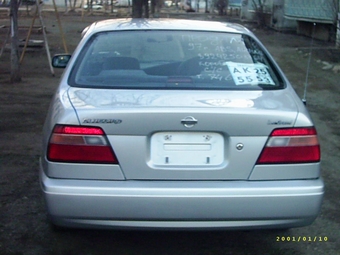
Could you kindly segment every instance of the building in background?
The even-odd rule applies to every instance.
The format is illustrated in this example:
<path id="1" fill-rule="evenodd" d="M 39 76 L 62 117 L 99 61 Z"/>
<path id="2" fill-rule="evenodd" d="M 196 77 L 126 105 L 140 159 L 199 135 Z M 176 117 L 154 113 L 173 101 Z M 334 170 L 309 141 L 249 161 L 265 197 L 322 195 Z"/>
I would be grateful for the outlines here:
<path id="1" fill-rule="evenodd" d="M 243 0 L 241 10 L 241 18 L 245 20 L 257 20 L 257 13 L 255 6 L 262 4 L 263 6 L 263 14 L 266 26 L 282 31 L 283 30 L 296 30 L 298 34 L 302 34 L 308 36 L 312 36 L 317 39 L 327 41 L 334 41 L 337 37 L 339 38 L 339 21 L 339 10 L 340 0 Z"/>
<path id="2" fill-rule="evenodd" d="M 285 18 L 284 10 L 285 4 L 285 0 L 243 0 L 241 10 L 241 18 L 244 20 L 257 20 L 256 14 L 257 16 L 256 6 L 263 5 L 263 11 L 262 15 L 264 15 L 265 23 L 266 26 L 273 28 L 280 31 L 287 30 L 296 30 L 296 22 L 293 20 Z"/>
<path id="3" fill-rule="evenodd" d="M 285 0 L 284 13 L 285 17 L 297 21 L 297 32 L 308 36 L 312 36 L 317 39 L 328 41 L 330 40 L 334 40 L 336 32 L 336 26 L 338 17 L 339 7 L 339 0 Z"/>

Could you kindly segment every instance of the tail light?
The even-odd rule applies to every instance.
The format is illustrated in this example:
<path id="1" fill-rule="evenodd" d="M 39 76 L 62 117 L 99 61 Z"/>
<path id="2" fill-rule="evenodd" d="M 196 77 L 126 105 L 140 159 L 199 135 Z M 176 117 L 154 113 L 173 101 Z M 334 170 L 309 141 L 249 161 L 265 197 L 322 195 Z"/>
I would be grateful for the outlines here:
<path id="1" fill-rule="evenodd" d="M 293 128 L 275 129 L 271 134 L 256 164 L 283 164 L 304 163 L 308 163 L 319 162 L 321 156 L 320 151 L 320 147 L 317 136 L 317 133 L 314 127 L 308 127 L 304 128 Z"/>
<path id="2" fill-rule="evenodd" d="M 118 164 L 117 159 L 108 141 L 104 132 L 101 128 L 97 127 L 55 125 L 49 141 L 47 156 L 48 160 L 52 161 L 61 162 L 84 163 L 99 163 Z"/>

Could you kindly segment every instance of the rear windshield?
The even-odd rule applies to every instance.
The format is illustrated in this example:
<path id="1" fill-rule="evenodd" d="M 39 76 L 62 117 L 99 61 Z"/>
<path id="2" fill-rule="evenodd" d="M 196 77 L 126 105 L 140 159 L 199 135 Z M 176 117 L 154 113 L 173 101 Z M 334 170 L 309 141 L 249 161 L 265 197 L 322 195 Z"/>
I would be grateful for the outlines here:
<path id="1" fill-rule="evenodd" d="M 126 31 L 98 33 L 91 38 L 85 46 L 77 59 L 69 80 L 70 86 L 85 87 L 96 87 L 134 89 L 219 89 L 223 90 L 230 89 L 279 89 L 283 87 L 282 80 L 262 49 L 255 40 L 248 36 L 244 35 L 228 33 L 185 31 Z"/>

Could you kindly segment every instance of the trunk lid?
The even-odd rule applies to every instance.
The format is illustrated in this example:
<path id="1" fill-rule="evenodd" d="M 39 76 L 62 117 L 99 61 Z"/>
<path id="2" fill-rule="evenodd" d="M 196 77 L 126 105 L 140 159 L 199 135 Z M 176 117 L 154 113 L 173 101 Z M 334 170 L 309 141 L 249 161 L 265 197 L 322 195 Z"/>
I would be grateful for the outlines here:
<path id="1" fill-rule="evenodd" d="M 297 117 L 297 108 L 296 104 L 287 90 L 263 91 L 236 91 L 140 90 L 121 90 L 69 88 L 69 97 L 82 125 L 101 126 L 105 132 L 118 159 L 121 168 L 126 179 L 135 180 L 149 179 L 166 180 L 244 180 L 248 178 L 256 162 L 271 131 L 277 127 L 289 127 L 293 126 Z"/>

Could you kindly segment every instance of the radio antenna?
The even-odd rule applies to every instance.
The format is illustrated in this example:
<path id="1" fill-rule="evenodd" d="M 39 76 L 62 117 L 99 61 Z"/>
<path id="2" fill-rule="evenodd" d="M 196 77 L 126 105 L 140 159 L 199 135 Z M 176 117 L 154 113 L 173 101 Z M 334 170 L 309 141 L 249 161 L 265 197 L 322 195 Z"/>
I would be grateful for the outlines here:
<path id="1" fill-rule="evenodd" d="M 306 99 L 308 83 L 309 76 L 310 66 L 312 55 L 312 50 L 314 38 L 315 29 L 316 25 L 316 23 L 313 23 L 312 38 L 311 37 L 310 49 L 308 61 L 306 75 L 304 87 L 304 93 L 302 101 L 306 106 Z"/>

